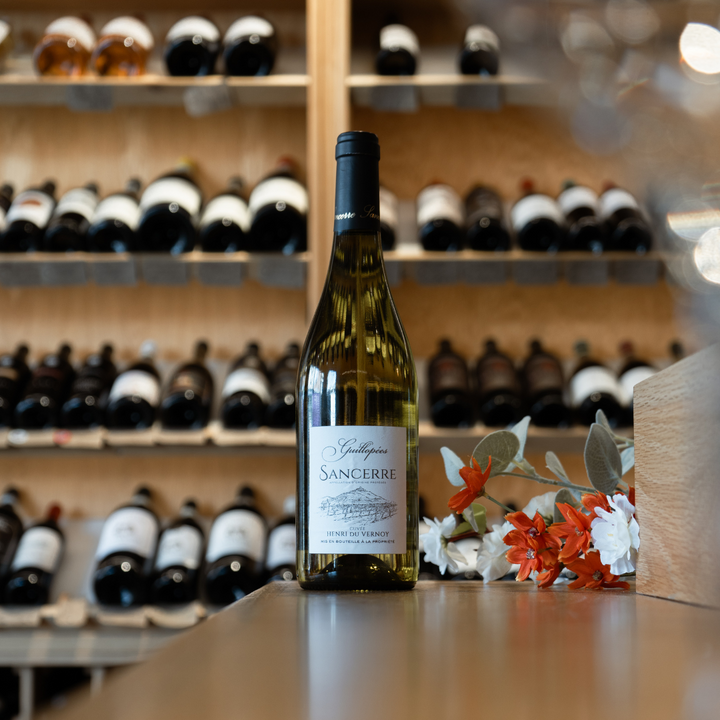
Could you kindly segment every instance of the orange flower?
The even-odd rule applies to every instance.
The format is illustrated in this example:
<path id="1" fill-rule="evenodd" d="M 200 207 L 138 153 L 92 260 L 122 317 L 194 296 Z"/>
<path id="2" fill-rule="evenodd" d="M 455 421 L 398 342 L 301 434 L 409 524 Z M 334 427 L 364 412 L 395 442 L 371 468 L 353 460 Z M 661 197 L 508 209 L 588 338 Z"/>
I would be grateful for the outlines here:
<path id="1" fill-rule="evenodd" d="M 526 579 L 532 571 L 541 572 L 554 566 L 558 561 L 558 552 L 561 547 L 561 540 L 549 534 L 542 516 L 537 511 L 532 521 L 521 511 L 504 516 L 518 529 L 510 531 L 505 537 L 504 542 L 512 548 L 506 553 L 506 559 L 513 564 L 520 564 L 521 567 L 516 579 L 521 582 Z"/>
<path id="2" fill-rule="evenodd" d="M 566 542 L 559 555 L 559 561 L 566 563 L 576 560 L 581 552 L 586 554 L 592 541 L 590 529 L 593 518 L 580 512 L 567 503 L 559 503 L 558 507 L 565 518 L 566 523 L 555 523 L 547 530 L 550 534 L 560 538 L 566 538 Z"/>
<path id="3" fill-rule="evenodd" d="M 558 562 L 554 566 L 537 576 L 538 587 L 544 589 L 552 586 L 562 570 L 562 564 Z"/>
<path id="4" fill-rule="evenodd" d="M 636 506 L 635 495 L 635 488 L 636 487 L 633 486 L 629 487 L 628 498 L 629 502 L 634 506 Z"/>
<path id="5" fill-rule="evenodd" d="M 629 589 L 629 584 L 626 582 L 618 581 L 618 576 L 611 573 L 609 565 L 604 565 L 601 561 L 599 552 L 595 551 L 586 554 L 582 559 L 578 559 L 566 566 L 573 572 L 578 575 L 578 579 L 569 584 L 570 589 L 586 588 L 588 589 L 615 588 Z"/>
<path id="6" fill-rule="evenodd" d="M 491 468 L 492 460 L 489 456 L 487 469 L 483 472 L 475 459 L 472 459 L 473 468 L 469 467 L 464 467 L 460 469 L 459 474 L 466 483 L 466 487 L 450 498 L 448 505 L 452 510 L 461 515 L 478 496 L 484 494 L 484 487 L 489 477 Z"/>
<path id="7" fill-rule="evenodd" d="M 582 495 L 582 504 L 590 513 L 592 519 L 597 516 L 594 510 L 598 507 L 608 512 L 611 512 L 607 496 L 601 492 L 596 494 L 586 494 Z"/>

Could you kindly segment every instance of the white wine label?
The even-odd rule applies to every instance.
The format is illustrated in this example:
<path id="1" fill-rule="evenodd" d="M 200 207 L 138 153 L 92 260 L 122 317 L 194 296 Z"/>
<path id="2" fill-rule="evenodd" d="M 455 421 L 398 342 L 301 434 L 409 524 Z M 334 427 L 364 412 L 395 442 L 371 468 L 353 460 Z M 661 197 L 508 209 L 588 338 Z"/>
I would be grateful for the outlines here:
<path id="1" fill-rule="evenodd" d="M 198 568 L 202 557 L 203 536 L 197 528 L 187 525 L 165 530 L 160 539 L 155 565 L 155 569 L 160 571 L 173 566 L 183 566 L 191 570 Z"/>
<path id="2" fill-rule="evenodd" d="M 45 31 L 45 35 L 58 35 L 69 38 L 74 38 L 87 52 L 92 52 L 96 42 L 96 37 L 94 32 L 90 26 L 80 18 L 71 16 L 66 16 L 57 19 L 48 25 Z"/>
<path id="3" fill-rule="evenodd" d="M 219 41 L 220 37 L 220 33 L 217 27 L 210 21 L 205 18 L 194 16 L 189 16 L 179 21 L 172 26 L 168 32 L 166 38 L 166 43 L 170 43 L 180 39 L 199 37 L 201 43 L 203 39 L 209 43 L 215 43 Z"/>
<path id="4" fill-rule="evenodd" d="M 308 208 L 308 197 L 307 190 L 297 181 L 291 178 L 281 177 L 275 177 L 260 182 L 251 193 L 249 201 L 249 207 L 251 222 L 259 210 L 266 206 L 283 204 L 292 207 L 302 215 L 306 215 Z"/>
<path id="5" fill-rule="evenodd" d="M 160 384 L 157 378 L 153 375 L 142 370 L 129 370 L 120 374 L 113 384 L 110 392 L 108 402 L 112 402 L 118 398 L 137 396 L 147 401 L 151 406 L 155 407 L 159 403 L 160 397 Z"/>
<path id="6" fill-rule="evenodd" d="M 92 219 L 98 204 L 98 199 L 97 194 L 85 188 L 76 188 L 69 191 L 62 196 L 55 209 L 54 216 L 59 217 L 68 213 L 75 213 L 80 215 L 90 222 Z"/>
<path id="7" fill-rule="evenodd" d="M 7 38 L 11 31 L 11 26 L 5 21 L 0 19 L 0 44 Z"/>
<path id="8" fill-rule="evenodd" d="M 258 396 L 264 404 L 268 405 L 271 399 L 269 381 L 265 374 L 258 370 L 250 368 L 241 368 L 233 371 L 228 375 L 223 386 L 222 397 L 223 400 L 238 392 L 251 392 Z"/>
<path id="9" fill-rule="evenodd" d="M 208 203 L 203 213 L 200 223 L 200 228 L 205 228 L 210 224 L 217 221 L 230 220 L 241 228 L 244 233 L 249 232 L 250 226 L 250 215 L 247 203 L 241 198 L 235 195 L 227 194 L 216 197 Z"/>
<path id="10" fill-rule="evenodd" d="M 116 194 L 103 199 L 98 205 L 92 219 L 92 223 L 95 224 L 108 220 L 112 221 L 116 220 L 120 221 L 133 231 L 137 229 L 140 220 L 141 212 L 138 203 L 132 198 L 126 195 Z"/>
<path id="11" fill-rule="evenodd" d="M 557 203 L 553 199 L 548 196 L 540 194 L 533 194 L 520 199 L 513 207 L 511 213 L 511 220 L 513 228 L 518 232 L 524 228 L 529 222 L 541 218 L 546 218 L 554 221 L 559 224 L 564 223 L 564 218 Z"/>
<path id="12" fill-rule="evenodd" d="M 14 199 L 8 211 L 6 218 L 7 224 L 17 221 L 24 221 L 33 223 L 39 228 L 43 228 L 47 226 L 53 211 L 55 203 L 51 197 L 44 192 L 33 190 L 29 190 L 21 193 Z"/>
<path id="13" fill-rule="evenodd" d="M 439 219 L 449 220 L 461 228 L 464 222 L 464 211 L 462 201 L 457 192 L 450 185 L 436 184 L 427 187 L 420 192 L 417 198 L 417 224 L 420 229 L 427 223 Z"/>
<path id="14" fill-rule="evenodd" d="M 619 209 L 626 208 L 638 211 L 640 210 L 639 206 L 635 198 L 627 191 L 617 188 L 613 188 L 602 194 L 599 199 L 599 205 L 600 209 L 599 214 L 604 221 Z"/>
<path id="15" fill-rule="evenodd" d="M 258 514 L 249 510 L 241 509 L 225 511 L 216 519 L 211 529 L 206 556 L 207 563 L 211 563 L 222 557 L 230 555 L 242 555 L 259 562 L 263 559 L 265 552 L 265 543 L 266 531 L 264 522 Z"/>
<path id="16" fill-rule="evenodd" d="M 406 552 L 407 516 L 407 429 L 403 427 L 363 426 L 331 426 L 309 428 L 309 506 L 308 510 L 309 552 L 315 554 L 400 554 Z"/>
<path id="17" fill-rule="evenodd" d="M 104 523 L 95 556 L 99 562 L 114 552 L 132 552 L 146 559 L 154 554 L 159 527 L 156 519 L 149 511 L 136 507 L 126 507 L 114 511 Z"/>
<path id="18" fill-rule="evenodd" d="M 570 379 L 569 386 L 570 403 L 573 408 L 577 408 L 589 397 L 595 393 L 607 393 L 621 403 L 623 402 L 622 391 L 615 375 L 607 368 L 600 366 L 593 366 L 582 369 Z"/>
<path id="19" fill-rule="evenodd" d="M 246 16 L 235 21 L 228 29 L 223 40 L 224 45 L 228 45 L 239 39 L 256 35 L 261 38 L 267 38 L 272 37 L 275 33 L 274 27 L 270 22 L 263 18 L 255 16 Z"/>
<path id="20" fill-rule="evenodd" d="M 629 406 L 633 400 L 634 386 L 638 383 L 656 374 L 657 370 L 648 366 L 643 366 L 630 369 L 621 375 L 619 379 L 619 383 L 622 390 L 623 396 L 624 404 Z"/>
<path id="21" fill-rule="evenodd" d="M 403 49 L 407 51 L 416 58 L 419 54 L 420 50 L 419 43 L 417 36 L 410 28 L 400 24 L 391 24 L 382 28 L 380 32 L 380 49 L 394 51 L 399 49 Z"/>
<path id="22" fill-rule="evenodd" d="M 471 49 L 486 49 L 498 51 L 500 46 L 500 42 L 498 37 L 491 29 L 486 26 L 477 24 L 469 26 L 466 31 L 465 38 L 465 46 L 475 46 Z"/>
<path id="23" fill-rule="evenodd" d="M 393 193 L 384 187 L 380 187 L 379 192 L 380 219 L 392 229 L 397 231 L 398 223 L 398 199 Z"/>
<path id="24" fill-rule="evenodd" d="M 51 528 L 43 527 L 34 527 L 27 530 L 21 537 L 12 565 L 13 571 L 25 568 L 35 568 L 53 573 L 56 568 L 62 549 L 62 543 L 60 535 Z"/>
<path id="25" fill-rule="evenodd" d="M 124 38 L 130 38 L 144 49 L 149 52 L 154 48 L 154 40 L 151 32 L 147 25 L 138 19 L 130 16 L 122 16 L 114 19 L 107 23 L 100 31 L 100 36 L 116 36 Z"/>
<path id="26" fill-rule="evenodd" d="M 599 211 L 598 195 L 589 188 L 582 186 L 573 186 L 563 191 L 558 197 L 558 204 L 564 216 L 580 208 L 588 207 L 597 215 Z"/>
<path id="27" fill-rule="evenodd" d="M 269 534 L 266 568 L 269 570 L 285 565 L 290 565 L 294 566 L 296 563 L 296 528 L 294 524 L 285 524 L 277 527 Z"/>
<path id="28" fill-rule="evenodd" d="M 194 218 L 198 215 L 202 201 L 202 197 L 198 188 L 191 182 L 182 178 L 160 178 L 149 185 L 143 193 L 140 204 L 140 210 L 143 212 L 156 205 L 171 204 L 175 203 L 184 209 Z"/>

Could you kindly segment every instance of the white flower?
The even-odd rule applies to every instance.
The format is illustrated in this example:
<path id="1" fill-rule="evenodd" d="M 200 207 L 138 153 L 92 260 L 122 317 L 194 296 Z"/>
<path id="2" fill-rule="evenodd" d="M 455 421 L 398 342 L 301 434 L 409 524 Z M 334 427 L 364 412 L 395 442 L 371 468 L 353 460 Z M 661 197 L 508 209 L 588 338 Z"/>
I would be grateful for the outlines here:
<path id="1" fill-rule="evenodd" d="M 455 519 L 452 514 L 440 521 L 438 519 L 432 520 L 426 517 L 424 519 L 430 529 L 423 536 L 423 546 L 425 553 L 424 561 L 438 565 L 441 574 L 444 574 L 448 566 L 454 570 L 458 570 L 458 562 L 465 563 L 465 556 L 456 548 L 454 543 L 448 544 L 448 540 L 455 528 Z"/>
<path id="2" fill-rule="evenodd" d="M 613 512 L 608 512 L 599 507 L 595 510 L 597 517 L 591 522 L 591 534 L 594 546 L 600 553 L 600 558 L 603 564 L 609 565 L 612 573 L 618 575 L 634 572 L 636 567 L 639 544 L 639 526 L 634 516 L 635 508 L 629 501 L 625 495 L 617 494 L 613 498 L 607 497 Z"/>
<path id="3" fill-rule="evenodd" d="M 549 519 L 551 525 L 554 514 L 555 499 L 558 492 L 550 492 L 534 497 L 522 511 L 531 519 L 534 519 L 535 513 L 539 512 L 542 517 L 547 521 Z"/>
<path id="4" fill-rule="evenodd" d="M 476 569 L 478 573 L 482 575 L 484 584 L 498 579 L 511 572 L 512 566 L 507 560 L 505 554 L 511 548 L 503 542 L 504 537 L 515 527 L 507 521 L 500 525 L 493 525 L 493 531 L 484 535 L 482 545 L 478 550 Z"/>

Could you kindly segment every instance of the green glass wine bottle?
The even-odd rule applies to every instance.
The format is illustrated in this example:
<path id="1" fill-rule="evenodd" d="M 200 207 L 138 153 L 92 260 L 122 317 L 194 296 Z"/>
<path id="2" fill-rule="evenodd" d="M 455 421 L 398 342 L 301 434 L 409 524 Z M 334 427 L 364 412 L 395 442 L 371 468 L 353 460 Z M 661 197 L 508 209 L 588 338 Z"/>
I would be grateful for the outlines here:
<path id="1" fill-rule="evenodd" d="M 333 249 L 326 283 L 303 348 L 298 376 L 297 430 L 298 438 L 298 580 L 302 588 L 317 590 L 410 590 L 418 579 L 418 392 L 414 360 L 387 283 L 381 248 L 379 206 L 379 140 L 373 133 L 347 132 L 339 136 L 336 148 L 337 170 Z"/>

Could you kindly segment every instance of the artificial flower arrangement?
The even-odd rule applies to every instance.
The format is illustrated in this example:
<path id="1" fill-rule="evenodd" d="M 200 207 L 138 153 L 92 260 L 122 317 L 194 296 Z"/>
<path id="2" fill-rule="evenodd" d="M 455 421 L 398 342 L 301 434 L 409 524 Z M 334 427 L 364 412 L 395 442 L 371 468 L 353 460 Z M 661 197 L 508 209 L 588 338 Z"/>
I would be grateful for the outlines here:
<path id="1" fill-rule="evenodd" d="M 441 449 L 448 481 L 460 489 L 447 503 L 454 513 L 441 520 L 424 518 L 430 529 L 422 538 L 426 561 L 438 565 L 443 575 L 448 567 L 455 570 L 467 560 L 455 543 L 464 538 L 480 538 L 476 569 L 486 583 L 501 578 L 517 568 L 516 581 L 532 578 L 541 589 L 559 582 L 569 583 L 571 589 L 630 588 L 620 577 L 634 576 L 640 540 L 634 500 L 634 489 L 621 479 L 634 465 L 634 440 L 615 434 L 602 411 L 598 411 L 595 422 L 590 428 L 584 451 L 585 466 L 592 488 L 572 484 L 558 457 L 552 452 L 546 452 L 546 465 L 555 478 L 541 477 L 524 456 L 530 418 L 526 417 L 511 430 L 496 431 L 485 437 L 474 449 L 469 467 L 447 446 Z M 486 493 L 485 485 L 491 476 L 527 477 L 543 484 L 558 486 L 559 490 L 535 497 L 523 511 L 515 512 Z M 485 507 L 475 501 L 483 497 L 506 510 L 505 522 L 486 533 Z"/>

